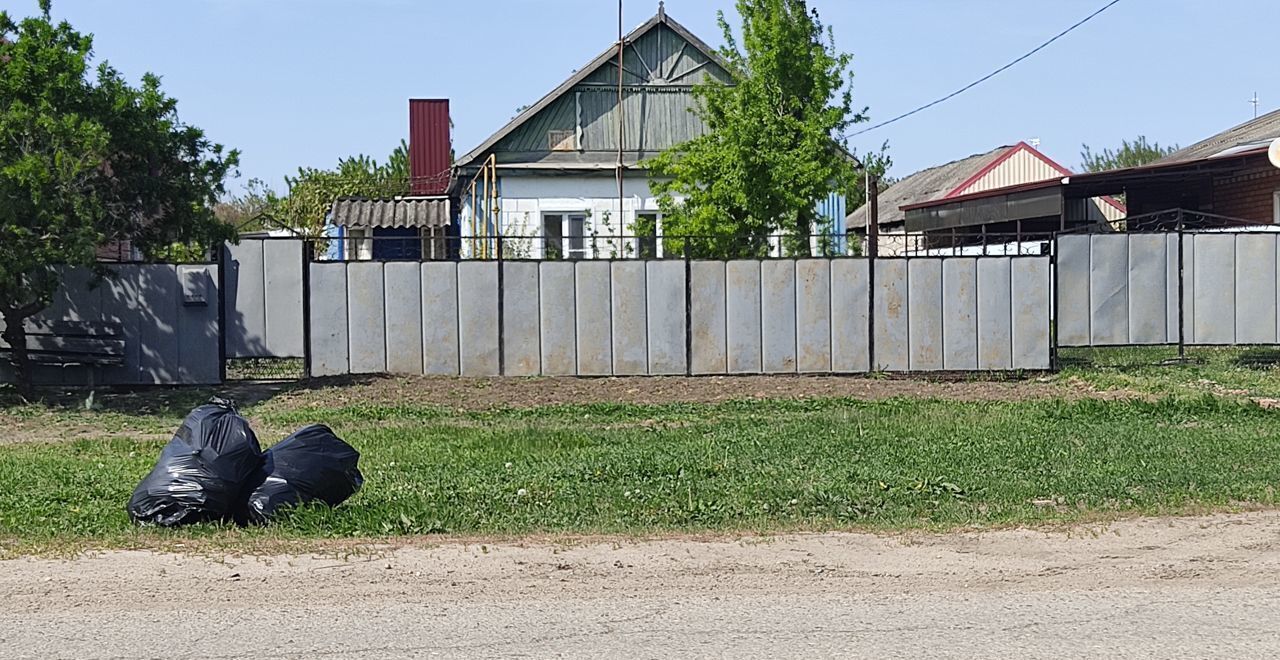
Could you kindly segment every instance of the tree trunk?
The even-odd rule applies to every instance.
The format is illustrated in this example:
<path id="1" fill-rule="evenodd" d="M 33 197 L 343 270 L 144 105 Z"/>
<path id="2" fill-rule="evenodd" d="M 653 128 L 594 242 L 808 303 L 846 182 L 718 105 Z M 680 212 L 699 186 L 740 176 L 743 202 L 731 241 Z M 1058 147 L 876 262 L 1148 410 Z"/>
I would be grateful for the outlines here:
<path id="1" fill-rule="evenodd" d="M 21 316 L 19 312 L 6 309 L 3 313 L 5 328 L 3 332 L 3 338 L 10 348 L 10 362 L 14 367 L 18 391 L 24 399 L 31 400 L 34 392 L 30 359 L 28 351 L 25 324 L 26 316 Z"/>
<path id="2" fill-rule="evenodd" d="M 795 227 L 796 237 L 794 250 L 797 252 L 795 256 L 804 257 L 808 257 L 812 256 L 811 236 L 812 230 L 812 224 L 808 214 L 802 213 L 798 213 L 795 222 Z"/>

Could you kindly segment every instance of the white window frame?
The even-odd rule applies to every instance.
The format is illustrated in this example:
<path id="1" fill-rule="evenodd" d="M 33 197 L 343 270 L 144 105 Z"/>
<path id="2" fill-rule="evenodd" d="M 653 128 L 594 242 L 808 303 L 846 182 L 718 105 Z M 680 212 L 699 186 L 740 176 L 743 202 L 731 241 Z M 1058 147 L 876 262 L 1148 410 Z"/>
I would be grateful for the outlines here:
<path id="1" fill-rule="evenodd" d="M 590 251 L 588 240 L 588 224 L 590 220 L 590 213 L 586 211 L 561 211 L 547 210 L 540 213 L 539 231 L 542 236 L 540 248 L 544 259 L 548 258 L 547 242 L 548 238 L 546 230 L 547 222 L 550 217 L 559 217 L 561 234 L 559 238 L 560 252 L 559 258 L 567 260 L 579 260 L 588 258 Z M 570 231 L 574 218 L 581 220 L 581 231 L 576 237 Z M 570 241 L 577 239 L 580 243 L 580 247 L 570 247 Z"/>
<path id="2" fill-rule="evenodd" d="M 373 259 L 372 250 L 373 245 L 372 234 L 372 229 L 367 227 L 347 227 L 344 238 L 346 242 L 345 259 L 349 261 L 367 261 Z"/>

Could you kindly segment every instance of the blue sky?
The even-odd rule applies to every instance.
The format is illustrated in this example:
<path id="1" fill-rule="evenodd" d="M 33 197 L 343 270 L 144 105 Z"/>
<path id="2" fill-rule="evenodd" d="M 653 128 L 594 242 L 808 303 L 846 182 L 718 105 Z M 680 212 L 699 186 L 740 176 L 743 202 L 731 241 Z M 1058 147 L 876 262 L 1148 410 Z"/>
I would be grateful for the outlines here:
<path id="1" fill-rule="evenodd" d="M 406 136 L 408 97 L 451 97 L 457 150 L 464 153 L 504 124 L 520 106 L 534 102 L 616 39 L 616 3 L 611 0 L 149 0 L 53 0 L 54 14 L 95 35 L 96 52 L 135 81 L 147 70 L 162 75 L 166 90 L 179 99 L 182 118 L 205 129 L 213 139 L 243 150 L 242 175 L 233 188 L 256 176 L 276 186 L 299 166 L 332 166 L 339 157 L 363 152 L 381 158 Z M 1187 144 L 1253 117 L 1248 101 L 1257 90 L 1263 111 L 1280 107 L 1280 86 L 1276 86 L 1274 26 L 1280 25 L 1280 2 L 1269 0 L 1123 0 L 1119 5 L 1015 68 L 945 104 L 852 141 L 859 152 L 889 141 L 896 176 L 1002 145 L 1038 137 L 1046 154 L 1074 169 L 1082 142 L 1102 148 L 1142 133 L 1157 142 Z M 854 54 L 856 104 L 870 106 L 873 120 L 883 120 L 951 91 L 1000 66 L 1104 4 L 1104 0 L 810 0 L 835 31 L 838 48 Z M 722 42 L 714 20 L 717 8 L 732 12 L 732 0 L 667 0 L 667 12 L 714 46 Z M 625 23 L 628 30 L 655 14 L 658 0 L 626 0 Z M 0 6 L 19 16 L 36 12 L 36 0 L 0 0 Z"/>

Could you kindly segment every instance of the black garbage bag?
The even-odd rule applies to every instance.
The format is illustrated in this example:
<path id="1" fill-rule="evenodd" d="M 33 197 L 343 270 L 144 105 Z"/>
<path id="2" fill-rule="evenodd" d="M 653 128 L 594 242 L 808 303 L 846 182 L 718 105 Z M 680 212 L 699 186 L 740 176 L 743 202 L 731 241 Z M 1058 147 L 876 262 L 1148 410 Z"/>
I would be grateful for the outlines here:
<path id="1" fill-rule="evenodd" d="M 360 489 L 363 483 L 363 477 L 358 468 L 359 453 L 325 425 L 313 424 L 299 430 L 265 452 L 261 478 L 248 497 L 247 508 L 247 519 L 260 523 L 268 521 L 283 508 L 316 501 L 323 502 L 331 507 L 339 505 Z"/>
<path id="2" fill-rule="evenodd" d="M 263 457 L 259 442 L 247 421 L 239 415 L 230 402 L 215 399 L 191 412 L 161 454 L 155 466 L 136 488 L 128 502 L 128 513 L 135 523 L 172 527 L 200 522 L 232 519 L 242 505 L 246 484 L 262 469 Z"/>

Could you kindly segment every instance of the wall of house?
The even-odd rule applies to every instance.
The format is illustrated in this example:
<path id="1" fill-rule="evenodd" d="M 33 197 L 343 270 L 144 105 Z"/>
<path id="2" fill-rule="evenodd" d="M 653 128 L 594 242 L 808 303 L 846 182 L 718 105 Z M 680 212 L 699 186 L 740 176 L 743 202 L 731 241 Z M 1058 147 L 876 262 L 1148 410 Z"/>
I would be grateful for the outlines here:
<path id="1" fill-rule="evenodd" d="M 645 176 L 628 176 L 624 181 L 622 208 L 620 214 L 616 180 L 611 172 L 607 175 L 523 176 L 504 176 L 499 179 L 499 201 L 501 230 L 508 255 L 520 258 L 540 258 L 544 256 L 542 242 L 533 238 L 544 235 L 542 219 L 545 214 L 587 214 L 585 233 L 590 250 L 590 236 L 594 231 L 598 236 L 591 256 L 599 258 L 632 256 L 627 251 L 629 241 L 603 239 L 607 236 L 627 236 L 635 234 L 634 223 L 637 212 L 657 212 L 658 204 Z M 472 212 L 470 200 L 462 199 L 462 235 L 471 235 L 469 222 Z M 521 242 L 520 237 L 529 239 Z"/>
<path id="2" fill-rule="evenodd" d="M 1061 171 L 1029 151 L 1021 150 L 1015 153 L 983 176 L 956 194 L 969 194 L 1014 185 L 1063 177 Z"/>
<path id="3" fill-rule="evenodd" d="M 1280 191 L 1280 169 L 1267 164 L 1234 177 L 1216 180 L 1214 184 L 1213 197 L 1213 213 L 1226 216 L 1260 222 L 1276 222 L 1275 194 Z"/>

